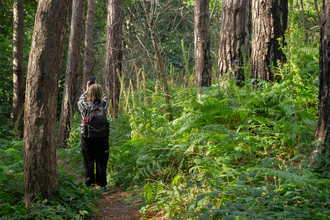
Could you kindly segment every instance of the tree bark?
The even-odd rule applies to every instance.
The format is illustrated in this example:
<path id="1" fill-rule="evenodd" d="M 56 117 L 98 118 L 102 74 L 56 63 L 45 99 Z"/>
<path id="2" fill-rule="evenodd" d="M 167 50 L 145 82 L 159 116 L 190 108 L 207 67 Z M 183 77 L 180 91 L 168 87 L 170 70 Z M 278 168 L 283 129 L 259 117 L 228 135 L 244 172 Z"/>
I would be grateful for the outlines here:
<path id="1" fill-rule="evenodd" d="M 25 99 L 24 124 L 24 169 L 25 195 L 24 202 L 27 204 L 33 200 L 37 195 L 42 195 L 44 199 L 50 199 L 58 196 L 58 179 L 55 138 L 56 132 L 56 111 L 58 95 L 58 90 L 62 61 L 63 50 L 66 36 L 66 22 L 69 5 L 68 0 L 40 0 L 37 9 L 27 72 Z"/>
<path id="2" fill-rule="evenodd" d="M 121 77 L 122 61 L 122 39 L 123 17 L 123 0 L 109 0 L 108 5 L 107 28 L 106 56 L 105 75 L 105 84 L 107 95 L 109 95 L 112 105 L 112 116 L 115 120 L 118 115 L 118 109 L 120 90 L 120 83 L 117 72 L 117 70 Z"/>
<path id="3" fill-rule="evenodd" d="M 95 4 L 95 0 L 88 0 L 87 19 L 86 25 L 85 28 L 85 39 L 84 56 L 83 77 L 83 90 L 86 91 L 86 85 L 89 80 L 91 76 L 92 64 L 92 60 L 93 40 L 93 30 L 94 24 Z"/>
<path id="4" fill-rule="evenodd" d="M 210 47 L 210 33 L 209 10 L 209 0 L 195 0 L 194 9 L 194 23 L 195 45 L 195 64 L 196 82 L 196 86 L 198 89 L 197 94 L 201 94 L 201 87 L 207 87 L 211 86 L 211 70 Z"/>
<path id="5" fill-rule="evenodd" d="M 13 101 L 12 106 L 11 119 L 13 123 L 17 123 L 17 128 L 20 132 L 23 117 L 22 110 L 24 103 L 24 77 L 23 54 L 23 50 L 24 28 L 24 0 L 14 0 L 13 11 L 13 70 Z"/>
<path id="6" fill-rule="evenodd" d="M 321 27 L 320 32 L 320 54 L 319 65 L 320 69 L 319 76 L 319 92 L 318 99 L 319 97 L 318 116 L 318 122 L 316 130 L 315 137 L 316 141 L 322 142 L 330 144 L 330 90 L 329 92 L 330 78 L 329 74 L 330 72 L 330 11 L 330 0 L 323 0 L 322 11 Z M 324 145 L 320 142 L 321 149 L 315 150 L 314 153 L 323 152 L 326 150 Z"/>
<path id="7" fill-rule="evenodd" d="M 151 0 L 151 2 L 150 13 L 147 9 L 145 2 L 145 0 L 141 1 L 141 2 L 145 12 L 151 36 L 151 40 L 155 51 L 156 57 L 159 67 L 159 69 L 161 77 L 164 87 L 166 104 L 167 104 L 166 112 L 168 113 L 168 120 L 172 122 L 173 118 L 172 109 L 170 100 L 171 100 L 170 92 L 167 81 L 166 74 L 164 70 L 164 65 L 162 59 L 162 57 L 159 51 L 158 46 L 155 35 L 155 28 L 154 15 L 156 7 L 155 0 Z"/>
<path id="8" fill-rule="evenodd" d="M 283 46 L 284 44 L 284 34 L 287 27 L 288 4 L 288 0 L 253 0 L 252 5 L 252 17 L 253 24 L 252 53 L 251 57 L 252 61 L 252 73 L 251 78 L 255 78 L 260 79 L 273 81 L 275 79 L 270 67 L 272 65 L 277 66 L 278 59 L 283 64 L 286 60 L 284 53 L 279 48 L 281 47 L 278 41 L 279 37 Z"/>
<path id="9" fill-rule="evenodd" d="M 57 142 L 58 147 L 64 147 L 65 141 L 69 136 L 71 130 L 75 107 L 74 101 L 75 99 L 77 87 L 77 78 L 79 69 L 81 49 L 84 22 L 85 0 L 72 0 L 72 12 L 70 32 L 70 36 L 68 52 L 66 73 L 65 78 L 65 82 L 62 101 L 61 112 Z"/>
<path id="10" fill-rule="evenodd" d="M 220 45 L 218 53 L 219 57 L 218 65 L 220 77 L 222 77 L 231 70 L 232 72 L 228 75 L 241 81 L 244 81 L 245 77 L 244 74 L 244 70 L 239 67 L 243 67 L 243 54 L 242 47 L 244 46 L 245 61 L 247 61 L 250 54 L 250 48 L 251 22 L 251 0 L 224 0 L 222 8 L 222 17 L 220 35 Z"/>

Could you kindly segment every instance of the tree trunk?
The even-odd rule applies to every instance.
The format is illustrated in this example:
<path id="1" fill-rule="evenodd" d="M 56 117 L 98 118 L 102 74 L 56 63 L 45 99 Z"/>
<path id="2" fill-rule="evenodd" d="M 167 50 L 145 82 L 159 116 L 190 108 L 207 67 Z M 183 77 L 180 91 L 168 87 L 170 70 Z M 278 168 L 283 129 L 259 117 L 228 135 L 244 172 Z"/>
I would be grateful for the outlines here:
<path id="1" fill-rule="evenodd" d="M 86 91 L 86 85 L 89 80 L 91 76 L 92 62 L 93 39 L 94 16 L 95 12 L 95 0 L 88 0 L 87 19 L 87 20 L 85 28 L 85 39 L 84 58 L 83 77 L 83 90 Z"/>
<path id="2" fill-rule="evenodd" d="M 71 130 L 75 107 L 74 101 L 75 99 L 77 87 L 77 78 L 79 69 L 81 49 L 84 22 L 85 0 L 72 0 L 72 12 L 70 32 L 70 36 L 68 52 L 66 73 L 65 78 L 65 83 L 64 87 L 62 103 L 61 112 L 57 142 L 57 147 L 63 147 L 65 141 L 69 136 Z"/>
<path id="3" fill-rule="evenodd" d="M 308 35 L 306 28 L 307 28 L 306 25 L 306 20 L 305 16 L 304 5 L 303 0 L 300 0 L 301 4 L 302 13 L 303 23 L 303 24 L 305 35 L 303 39 L 306 44 L 307 41 L 307 37 L 308 39 L 307 33 Z"/>
<path id="4" fill-rule="evenodd" d="M 123 0 L 109 0 L 108 5 L 107 30 L 107 43 L 106 41 L 107 49 L 106 54 L 105 77 L 105 85 L 107 94 L 111 100 L 112 106 L 112 116 L 115 120 L 118 115 L 118 109 L 120 90 L 120 83 L 117 72 L 121 75 L 122 63 L 122 38 L 123 16 Z"/>
<path id="5" fill-rule="evenodd" d="M 321 29 L 321 18 L 317 3 L 317 0 L 314 0 L 314 3 L 315 9 L 317 13 L 318 18 L 318 22 L 320 26 Z"/>
<path id="6" fill-rule="evenodd" d="M 244 46 L 245 59 L 247 62 L 250 52 L 250 48 L 251 22 L 251 0 L 224 0 L 222 8 L 222 15 L 220 35 L 220 45 L 218 53 L 219 55 L 219 60 L 218 64 L 220 77 L 222 77 L 231 70 L 232 72 L 228 75 L 241 81 L 244 81 L 245 77 L 244 74 L 244 70 L 239 67 L 243 67 L 243 54 L 242 47 Z"/>
<path id="7" fill-rule="evenodd" d="M 329 74 L 330 72 L 330 31 L 329 33 L 330 25 L 330 0 L 323 0 L 322 11 L 322 15 L 320 35 L 321 39 L 320 40 L 320 54 L 319 65 L 320 69 L 319 76 L 319 94 L 318 99 L 319 97 L 318 116 L 318 123 L 315 135 L 316 141 L 330 143 L 330 90 L 329 92 L 330 78 Z M 315 153 L 325 151 L 324 145 L 320 143 L 321 149 L 313 151 Z"/>
<path id="8" fill-rule="evenodd" d="M 166 104 L 167 104 L 166 112 L 168 113 L 168 120 L 172 122 L 173 118 L 172 109 L 170 100 L 171 100 L 170 92 L 167 81 L 166 75 L 163 64 L 162 57 L 159 51 L 158 46 L 155 35 L 155 27 L 154 16 L 155 10 L 156 5 L 155 0 L 151 0 L 151 9 L 149 13 L 148 11 L 145 2 L 145 0 L 141 1 L 145 12 L 151 36 L 151 40 L 155 51 L 155 55 L 158 63 L 159 65 L 159 69 L 161 77 L 164 87 Z"/>
<path id="9" fill-rule="evenodd" d="M 296 1 L 297 5 L 299 14 L 300 22 L 300 27 L 303 27 L 303 22 L 304 24 L 302 17 L 300 9 L 299 0 Z"/>
<path id="10" fill-rule="evenodd" d="M 201 90 L 202 87 L 207 87 L 211 86 L 211 70 L 210 47 L 210 34 L 209 11 L 209 0 L 195 0 L 194 11 L 194 23 L 195 45 L 195 62 L 196 82 L 196 86 L 198 89 L 197 93 L 200 94 L 202 93 Z"/>
<path id="11" fill-rule="evenodd" d="M 58 91 L 62 60 L 63 51 L 66 35 L 66 22 L 69 5 L 68 0 L 40 0 L 37 9 L 27 72 L 25 99 L 24 124 L 24 168 L 25 196 L 24 200 L 27 205 L 30 202 L 38 195 L 42 195 L 44 199 L 50 199 L 58 196 L 58 180 L 55 139 L 56 133 L 56 111 L 58 95 Z"/>
<path id="12" fill-rule="evenodd" d="M 252 17 L 253 25 L 252 54 L 252 73 L 251 78 L 254 78 L 273 81 L 275 79 L 273 74 L 271 71 L 271 65 L 277 66 L 278 59 L 283 64 L 286 60 L 284 53 L 279 48 L 281 47 L 278 41 L 279 37 L 283 46 L 284 44 L 284 34 L 287 27 L 288 4 L 288 0 L 253 0 L 252 5 Z"/>
<path id="13" fill-rule="evenodd" d="M 13 66 L 13 99 L 11 117 L 12 122 L 17 124 L 16 128 L 20 131 L 21 129 L 22 118 L 23 118 L 22 110 L 24 103 L 24 77 L 23 54 L 23 49 L 24 27 L 24 0 L 15 0 L 13 7 Z"/>

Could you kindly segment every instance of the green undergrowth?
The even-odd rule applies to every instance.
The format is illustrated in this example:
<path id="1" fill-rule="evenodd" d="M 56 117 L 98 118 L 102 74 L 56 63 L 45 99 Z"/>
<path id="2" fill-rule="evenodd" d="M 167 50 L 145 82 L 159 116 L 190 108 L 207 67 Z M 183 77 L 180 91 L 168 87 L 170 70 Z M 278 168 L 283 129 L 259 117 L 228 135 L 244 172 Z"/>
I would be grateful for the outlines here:
<path id="1" fill-rule="evenodd" d="M 221 88 L 215 86 L 204 90 L 202 96 L 197 96 L 193 93 L 174 97 L 173 106 L 176 110 L 175 121 L 168 122 L 162 108 L 154 107 L 149 109 L 145 106 L 135 109 L 130 118 L 131 132 L 131 139 L 123 145 L 112 148 L 110 152 L 117 158 L 111 166 L 118 166 L 113 178 L 117 184 L 125 187 L 138 188 L 143 187 L 143 192 L 131 199 L 141 199 L 145 205 L 141 210 L 147 219 L 149 211 L 163 211 L 167 217 L 174 219 L 325 219 L 330 214 L 329 193 L 329 172 L 326 168 L 315 173 L 313 167 L 308 167 L 310 153 L 317 144 L 313 142 L 317 119 L 316 101 L 315 93 L 303 93 L 294 97 L 287 90 L 292 82 L 283 79 L 280 83 L 263 83 L 258 92 L 247 92 L 246 88 L 240 88 L 233 83 Z M 329 155 L 324 155 L 317 159 L 320 164 L 329 164 Z M 305 84 L 311 87 L 316 85 Z"/>
<path id="2" fill-rule="evenodd" d="M 154 94 L 152 101 L 147 105 L 135 103 L 135 108 L 129 114 L 120 116 L 111 126 L 110 143 L 111 147 L 108 167 L 109 181 L 117 186 L 134 191 L 136 195 L 131 200 L 142 200 L 141 212 L 146 219 L 150 218 L 150 213 L 163 212 L 169 219 L 327 219 L 330 213 L 329 195 L 330 173 L 325 167 L 330 163 L 329 155 L 319 156 L 316 161 L 326 166 L 316 172 L 314 168 L 307 166 L 311 151 L 318 145 L 313 141 L 317 120 L 316 93 L 301 93 L 293 97 L 287 89 L 292 82 L 283 79 L 280 83 L 265 83 L 255 91 L 248 90 L 244 87 L 240 88 L 233 82 L 223 87 L 214 86 L 203 90 L 203 95 L 197 97 L 194 90 L 174 93 L 172 100 L 175 118 L 172 122 L 168 122 L 162 93 Z M 82 166 L 78 130 L 71 134 L 67 152 L 76 152 L 69 155 L 72 161 L 77 161 L 76 166 Z M 314 82 L 303 86 L 317 88 Z"/>
<path id="3" fill-rule="evenodd" d="M 276 82 L 256 82 L 247 77 L 242 87 L 238 87 L 234 80 L 221 81 L 202 91 L 202 95 L 197 96 L 192 82 L 188 88 L 170 82 L 171 98 L 174 120 L 168 123 L 164 93 L 159 91 L 154 82 L 146 82 L 146 97 L 137 91 L 133 94 L 127 95 L 125 104 L 118 119 L 111 124 L 108 172 L 108 181 L 119 187 L 134 191 L 131 201 L 141 200 L 143 205 L 139 208 L 145 220 L 151 218 L 153 213 L 162 212 L 168 219 L 226 219 L 329 219 L 330 213 L 329 179 L 330 175 L 328 167 L 330 161 L 329 152 L 314 159 L 319 166 L 309 166 L 312 151 L 320 144 L 313 141 L 317 124 L 318 88 L 318 44 L 308 45 L 302 42 L 303 28 L 290 31 L 291 37 L 287 47 L 282 49 L 289 60 L 280 68 L 271 67 L 277 78 Z M 79 115 L 68 143 L 68 147 L 63 155 L 69 157 L 73 167 L 82 167 L 78 127 Z M 251 68 L 247 62 L 243 68 L 246 76 L 250 76 Z"/>
<path id="4" fill-rule="evenodd" d="M 0 139 L 0 219 L 81 219 L 85 217 L 92 216 L 96 209 L 94 202 L 98 195 L 95 189 L 86 188 L 82 182 L 76 183 L 75 177 L 69 174 L 59 166 L 59 197 L 55 199 L 49 200 L 45 199 L 40 196 L 37 199 L 29 208 L 25 208 L 25 204 L 23 203 L 24 191 L 24 181 L 23 168 L 24 164 L 23 151 L 23 141 L 11 141 Z"/>

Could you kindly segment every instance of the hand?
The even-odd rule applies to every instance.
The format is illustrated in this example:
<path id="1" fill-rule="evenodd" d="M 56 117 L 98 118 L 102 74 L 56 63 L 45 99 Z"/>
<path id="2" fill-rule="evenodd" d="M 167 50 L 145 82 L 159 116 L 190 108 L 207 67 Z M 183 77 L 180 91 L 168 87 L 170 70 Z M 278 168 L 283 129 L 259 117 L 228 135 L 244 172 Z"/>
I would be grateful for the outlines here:
<path id="1" fill-rule="evenodd" d="M 90 86 L 90 81 L 88 81 L 87 84 L 86 89 L 87 87 L 86 91 L 87 93 Z"/>

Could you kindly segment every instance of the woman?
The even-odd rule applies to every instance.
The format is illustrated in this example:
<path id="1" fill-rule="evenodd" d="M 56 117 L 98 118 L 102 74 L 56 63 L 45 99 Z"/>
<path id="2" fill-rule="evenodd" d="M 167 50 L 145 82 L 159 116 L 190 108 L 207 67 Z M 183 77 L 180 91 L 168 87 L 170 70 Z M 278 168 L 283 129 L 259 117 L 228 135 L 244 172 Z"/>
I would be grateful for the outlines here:
<path id="1" fill-rule="evenodd" d="M 81 132 L 81 142 L 83 158 L 85 170 L 85 184 L 90 187 L 92 184 L 96 184 L 104 188 L 107 184 L 106 175 L 106 169 L 109 156 L 108 149 L 109 151 L 109 145 L 108 136 L 103 137 L 99 138 L 92 138 L 84 137 L 82 133 L 83 129 L 84 122 L 82 121 L 80 130 Z M 103 107 L 106 112 L 109 104 L 106 97 L 104 93 L 102 95 L 102 87 L 98 84 L 90 85 L 90 80 L 87 84 L 87 90 L 79 99 L 78 103 L 78 107 L 81 113 L 82 120 L 86 118 L 87 111 L 91 105 L 90 101 L 95 103 L 98 102 L 102 102 Z M 94 167 L 94 161 L 96 161 L 96 178 L 95 180 Z"/>

